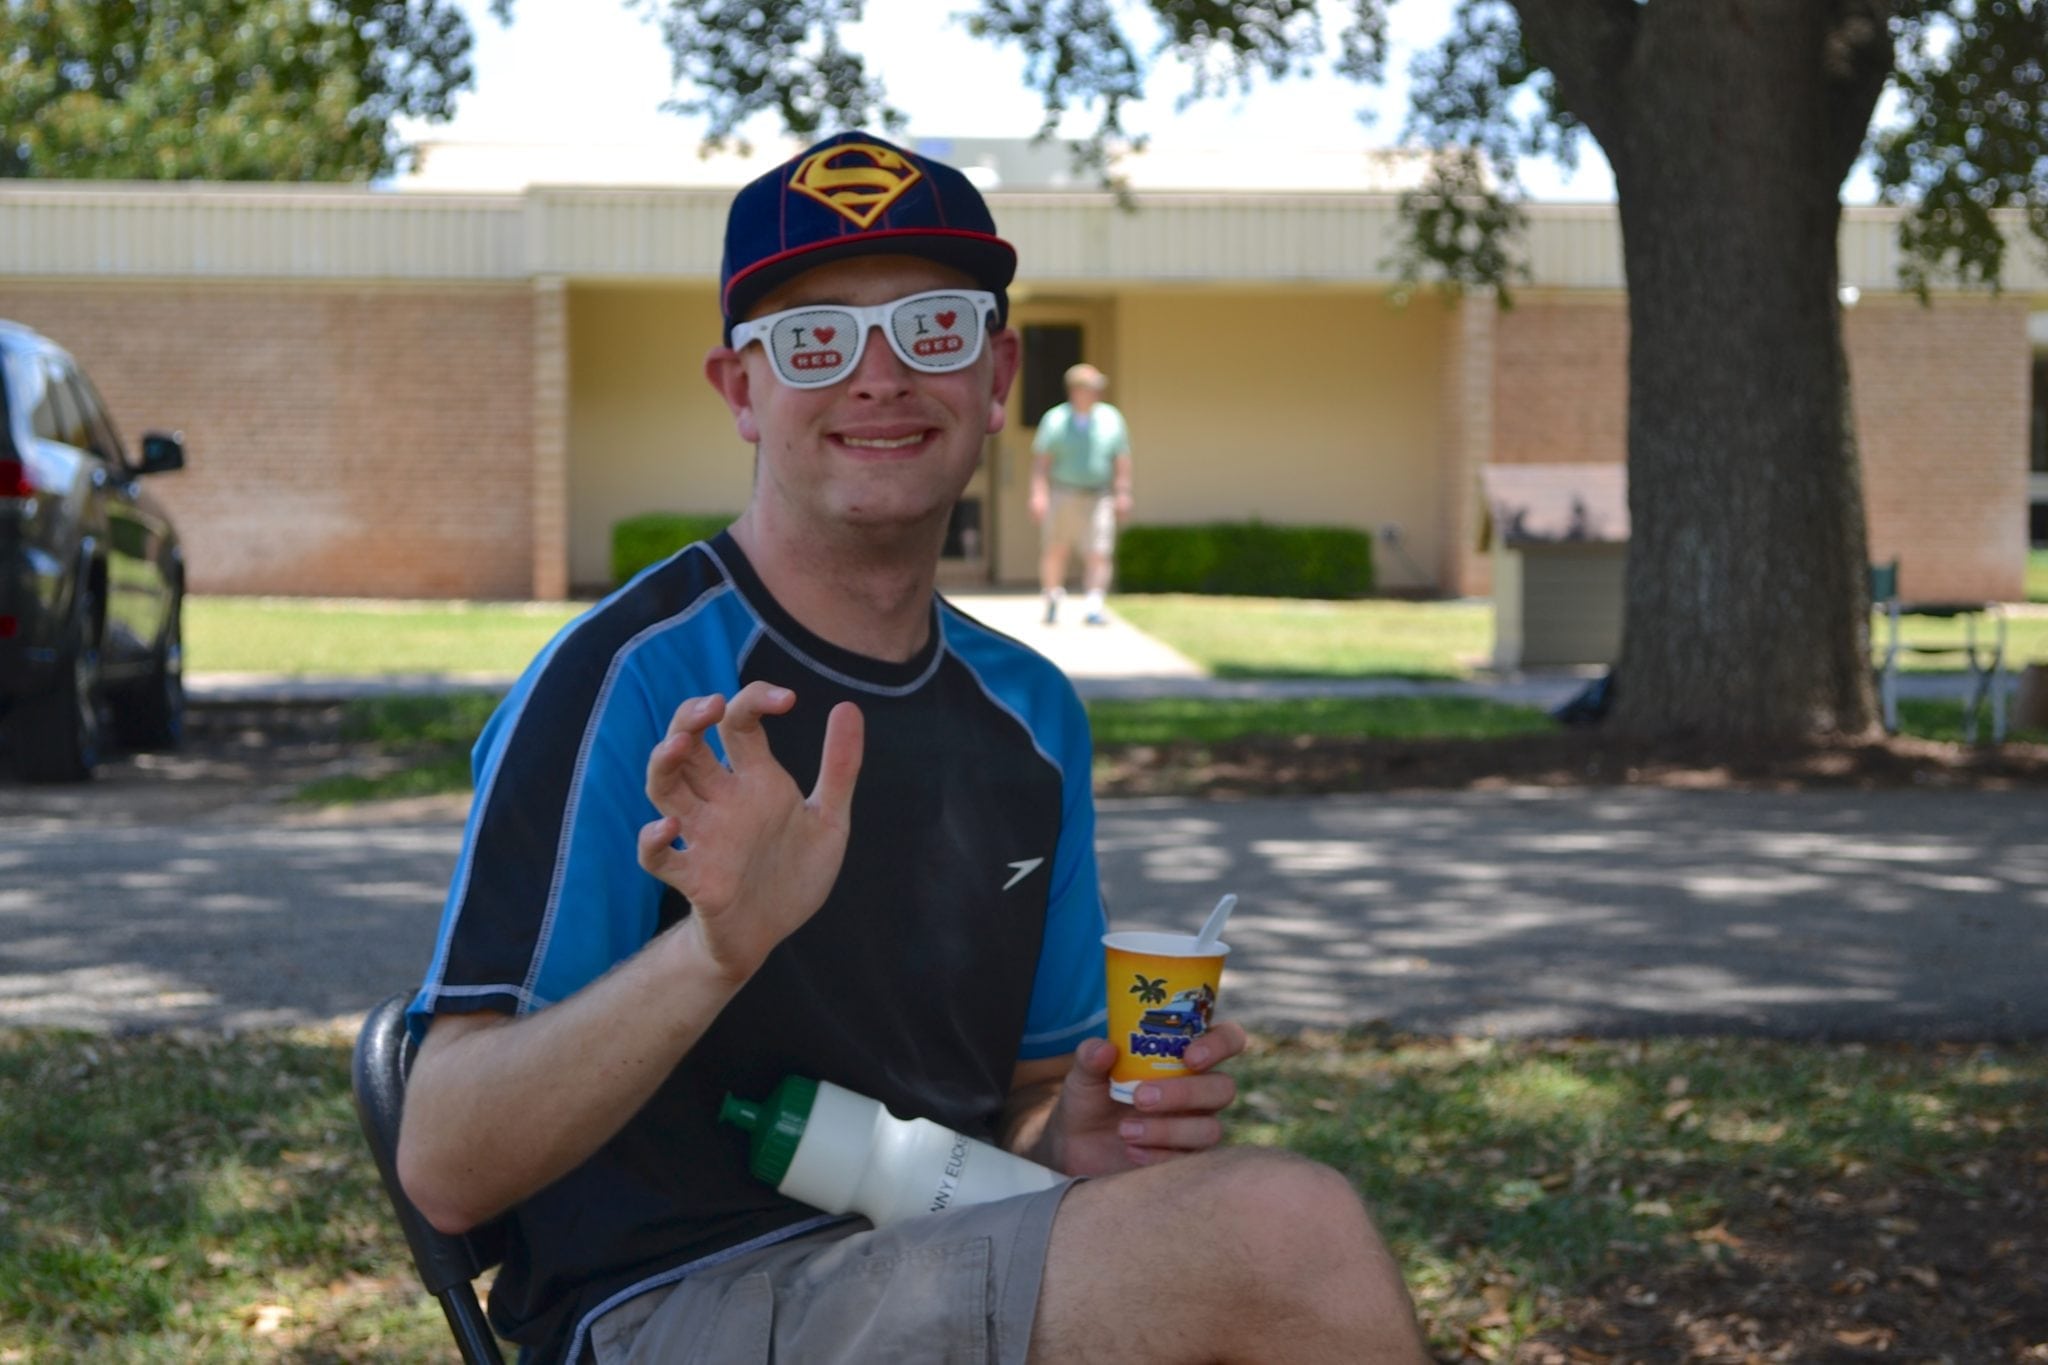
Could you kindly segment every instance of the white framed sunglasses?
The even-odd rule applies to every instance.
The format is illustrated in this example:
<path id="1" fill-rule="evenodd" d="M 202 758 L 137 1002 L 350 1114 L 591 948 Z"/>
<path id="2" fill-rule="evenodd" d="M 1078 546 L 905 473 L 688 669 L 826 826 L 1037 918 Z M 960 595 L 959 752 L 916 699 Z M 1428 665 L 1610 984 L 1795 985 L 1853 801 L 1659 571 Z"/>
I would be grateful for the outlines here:
<path id="1" fill-rule="evenodd" d="M 928 375 L 960 371 L 979 359 L 998 303 L 992 292 L 968 289 L 946 289 L 921 292 L 872 307 L 817 303 L 776 312 L 733 326 L 734 350 L 759 340 L 779 381 L 800 390 L 837 384 L 851 374 L 862 357 L 870 331 L 879 327 L 895 354 L 911 369 Z"/>

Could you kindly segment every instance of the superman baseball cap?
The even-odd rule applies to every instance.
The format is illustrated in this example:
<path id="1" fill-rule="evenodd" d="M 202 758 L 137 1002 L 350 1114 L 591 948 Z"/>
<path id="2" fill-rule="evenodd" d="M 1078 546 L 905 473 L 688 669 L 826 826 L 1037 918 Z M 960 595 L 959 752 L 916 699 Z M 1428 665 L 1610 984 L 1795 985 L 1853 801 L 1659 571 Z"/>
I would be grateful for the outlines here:
<path id="1" fill-rule="evenodd" d="M 821 141 L 740 189 L 729 211 L 721 273 L 721 301 L 727 342 L 734 326 L 776 285 L 814 266 L 861 254 L 892 253 L 916 256 L 959 269 L 998 298 L 998 327 L 1007 323 L 1007 288 L 1015 276 L 1016 250 L 998 235 L 983 196 L 961 171 L 863 132 L 848 132 Z"/>

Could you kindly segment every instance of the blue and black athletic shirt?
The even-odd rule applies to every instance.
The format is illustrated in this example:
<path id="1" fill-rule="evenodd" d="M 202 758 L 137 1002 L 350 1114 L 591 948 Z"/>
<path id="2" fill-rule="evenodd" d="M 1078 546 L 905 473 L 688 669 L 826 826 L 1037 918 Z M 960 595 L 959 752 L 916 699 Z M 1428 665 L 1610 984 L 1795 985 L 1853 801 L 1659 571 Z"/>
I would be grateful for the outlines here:
<path id="1" fill-rule="evenodd" d="M 409 1017 L 417 1037 L 436 1013 L 488 1010 L 525 1015 L 573 995 L 690 912 L 686 900 L 637 866 L 636 833 L 658 814 L 644 793 L 646 763 L 681 701 L 765 680 L 797 694 L 792 712 L 763 722 L 771 750 L 805 793 L 815 782 L 827 713 L 845 699 L 864 711 L 865 745 L 843 870 L 821 910 L 779 946 L 632 1121 L 591 1160 L 509 1213 L 510 1252 L 489 1300 L 494 1326 L 544 1360 L 580 1356 L 589 1321 L 611 1306 L 705 1264 L 832 1221 L 751 1177 L 742 1134 L 714 1121 L 723 1094 L 762 1097 L 788 1072 L 826 1079 L 881 1100 L 893 1111 L 992 1138 L 1017 1060 L 1061 1056 L 1104 1028 L 1105 995 L 1087 722 L 1071 684 L 1043 657 L 936 600 L 928 644 L 906 663 L 848 653 L 805 630 L 770 597 L 728 534 L 653 567 L 562 630 L 494 714 L 474 753 L 476 796 L 431 965 Z"/>

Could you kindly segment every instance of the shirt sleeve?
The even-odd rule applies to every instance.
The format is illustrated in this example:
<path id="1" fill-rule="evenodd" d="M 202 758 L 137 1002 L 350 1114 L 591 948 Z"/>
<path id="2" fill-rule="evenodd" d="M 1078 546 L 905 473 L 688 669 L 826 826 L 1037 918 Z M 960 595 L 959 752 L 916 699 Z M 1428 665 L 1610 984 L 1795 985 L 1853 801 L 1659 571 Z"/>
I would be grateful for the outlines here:
<path id="1" fill-rule="evenodd" d="M 1059 758 L 1062 775 L 1062 814 L 1046 920 L 1019 1059 L 1030 1060 L 1067 1055 L 1089 1036 L 1106 1036 L 1106 979 L 1102 938 L 1107 929 L 1096 854 L 1090 742 L 1085 711 L 1069 687 L 1061 712 Z"/>
<path id="2" fill-rule="evenodd" d="M 1063 430 L 1066 410 L 1064 405 L 1057 405 L 1045 413 L 1040 420 L 1035 433 L 1032 448 L 1036 454 L 1050 455 Z"/>
<path id="3" fill-rule="evenodd" d="M 552 668 L 540 663 L 493 717 L 473 755 L 478 792 L 446 903 L 434 960 L 408 1015 L 418 1035 L 430 1016 L 441 1011 L 530 1013 L 569 996 L 644 946 L 655 930 L 663 886 L 637 865 L 637 831 L 657 814 L 643 792 L 647 755 L 666 731 L 622 658 L 595 680 L 573 664 Z"/>

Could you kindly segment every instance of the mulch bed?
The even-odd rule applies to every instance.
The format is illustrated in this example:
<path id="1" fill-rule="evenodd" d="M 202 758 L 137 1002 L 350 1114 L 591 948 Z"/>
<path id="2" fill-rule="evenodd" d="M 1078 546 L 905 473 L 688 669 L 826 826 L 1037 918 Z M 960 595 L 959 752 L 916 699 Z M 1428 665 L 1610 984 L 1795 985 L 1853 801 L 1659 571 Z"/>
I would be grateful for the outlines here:
<path id="1" fill-rule="evenodd" d="M 1633 744 L 1583 730 L 1482 740 L 1382 740 L 1335 737 L 1251 739 L 1210 744 L 1180 743 L 1102 748 L 1098 754 L 1096 790 L 1106 796 L 1191 795 L 1237 797 L 1407 790 L 1481 789 L 1513 785 L 1569 786 L 1638 784 L 1680 788 L 1791 789 L 2048 789 L 2048 744 L 2024 743 L 1974 747 L 1904 738 L 1886 738 L 1806 748 L 1733 752 L 1701 746 Z"/>
<path id="2" fill-rule="evenodd" d="M 1892 1184 L 1879 1184 L 1851 1173 L 1818 1187 L 1751 1189 L 1674 1261 L 1648 1273 L 1616 1275 L 1592 1294 L 1565 1303 L 1566 1325 L 1525 1344 L 1511 1357 L 1515 1365 L 1662 1365 L 1668 1363 L 1840 1365 L 1877 1361 L 1916 1365 L 2048 1362 L 2048 1144 L 2041 1136 L 2004 1133 L 1952 1164 Z"/>

